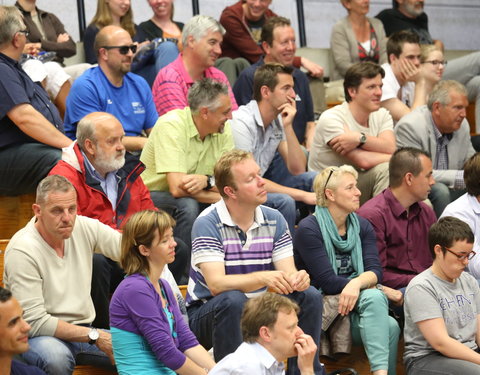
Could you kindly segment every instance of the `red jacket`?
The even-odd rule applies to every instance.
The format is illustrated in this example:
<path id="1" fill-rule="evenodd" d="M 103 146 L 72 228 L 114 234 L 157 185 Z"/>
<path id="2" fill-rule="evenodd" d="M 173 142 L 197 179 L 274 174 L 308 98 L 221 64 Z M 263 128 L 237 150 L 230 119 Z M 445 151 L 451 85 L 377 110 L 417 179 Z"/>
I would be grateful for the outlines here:
<path id="1" fill-rule="evenodd" d="M 226 30 L 222 44 L 222 57 L 226 57 L 235 58 L 242 57 L 246 59 L 251 63 L 255 63 L 264 53 L 263 49 L 254 40 L 244 16 L 243 7 L 242 8 L 243 1 L 241 0 L 236 3 L 225 8 L 222 13 L 220 18 L 220 22 Z M 264 15 L 266 19 L 277 16 L 274 12 L 267 8 Z M 293 65 L 298 68 L 301 66 L 301 57 L 295 57 Z"/>
<path id="2" fill-rule="evenodd" d="M 103 191 L 98 181 L 92 176 L 86 173 L 83 156 L 77 143 L 75 143 L 73 148 L 68 148 L 62 157 L 64 160 L 59 161 L 55 167 L 50 171 L 49 175 L 57 174 L 66 177 L 73 185 L 77 192 L 77 196 L 78 214 L 97 219 L 101 222 L 110 226 L 116 229 L 120 229 L 123 225 L 126 218 L 139 211 L 147 209 L 156 209 L 151 199 L 149 192 L 140 176 L 140 175 L 146 167 L 134 157 L 127 153 L 125 164 L 117 173 L 119 178 L 117 204 L 114 210 L 107 196 Z"/>

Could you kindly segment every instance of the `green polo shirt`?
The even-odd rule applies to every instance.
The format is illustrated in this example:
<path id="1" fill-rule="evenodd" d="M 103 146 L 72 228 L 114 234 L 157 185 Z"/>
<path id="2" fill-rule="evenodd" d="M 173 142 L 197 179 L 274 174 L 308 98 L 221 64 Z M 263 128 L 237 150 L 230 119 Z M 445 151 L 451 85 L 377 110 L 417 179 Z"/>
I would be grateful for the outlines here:
<path id="1" fill-rule="evenodd" d="M 225 124 L 224 132 L 207 135 L 203 141 L 201 140 L 192 118 L 190 107 L 173 110 L 160 117 L 155 124 L 142 152 L 140 160 L 145 164 L 146 168 L 141 177 L 150 191 L 169 191 L 166 175 L 167 172 L 176 172 L 190 174 L 212 175 L 215 163 L 223 153 L 234 148 L 234 144 L 229 121 Z"/>

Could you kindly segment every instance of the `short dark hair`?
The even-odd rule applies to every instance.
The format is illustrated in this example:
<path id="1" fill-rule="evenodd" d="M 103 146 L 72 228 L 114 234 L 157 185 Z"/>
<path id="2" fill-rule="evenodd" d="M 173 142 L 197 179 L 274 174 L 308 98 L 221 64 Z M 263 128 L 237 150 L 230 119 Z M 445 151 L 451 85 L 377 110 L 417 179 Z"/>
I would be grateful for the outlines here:
<path id="1" fill-rule="evenodd" d="M 440 245 L 444 255 L 446 251 L 445 248 L 453 246 L 455 242 L 461 241 L 465 241 L 468 243 L 474 243 L 474 235 L 468 224 L 457 218 L 449 216 L 445 216 L 440 219 L 430 227 L 428 238 L 429 242 L 429 247 L 433 258 L 435 259 L 435 254 L 434 249 L 436 245 Z"/>
<path id="2" fill-rule="evenodd" d="M 387 53 L 389 63 L 390 61 L 390 55 L 392 54 L 398 58 L 402 52 L 404 43 L 420 44 L 420 40 L 418 35 L 411 31 L 407 30 L 403 30 L 394 33 L 389 36 L 387 43 Z"/>
<path id="3" fill-rule="evenodd" d="M 480 196 L 480 152 L 473 155 L 465 162 L 464 167 L 464 180 L 466 187 L 467 193 L 475 197 Z"/>
<path id="4" fill-rule="evenodd" d="M 0 302 L 2 303 L 6 302 L 12 297 L 12 293 L 8 289 L 1 287 L 0 288 Z"/>
<path id="5" fill-rule="evenodd" d="M 253 89 L 253 94 L 254 98 L 257 102 L 261 101 L 262 97 L 261 92 L 261 87 L 266 86 L 272 91 L 274 90 L 278 83 L 278 74 L 287 74 L 292 75 L 293 69 L 292 67 L 276 63 L 268 63 L 270 64 L 265 64 L 256 69 L 254 76 Z"/>
<path id="6" fill-rule="evenodd" d="M 408 173 L 412 173 L 413 176 L 418 176 L 422 171 L 422 167 L 420 157 L 422 155 L 431 158 L 428 152 L 412 147 L 404 147 L 396 150 L 393 154 L 389 162 L 389 186 L 395 188 L 401 186 L 404 176 Z"/>
<path id="7" fill-rule="evenodd" d="M 241 319 L 241 329 L 244 342 L 254 343 L 259 336 L 260 328 L 264 326 L 271 328 L 275 325 L 278 316 L 278 312 L 281 311 L 288 314 L 293 311 L 297 314 L 299 313 L 300 309 L 296 302 L 284 296 L 271 292 L 267 292 L 258 297 L 249 299 L 244 306 Z"/>
<path id="8" fill-rule="evenodd" d="M 276 16 L 267 19 L 265 23 L 262 28 L 261 35 L 261 41 L 266 43 L 270 46 L 272 46 L 274 38 L 273 36 L 275 28 L 285 26 L 290 26 L 291 24 L 290 20 L 284 17 Z"/>
<path id="9" fill-rule="evenodd" d="M 352 88 L 357 89 L 361 84 L 364 78 L 371 79 L 376 77 L 380 74 L 383 79 L 385 76 L 385 72 L 383 68 L 379 65 L 375 63 L 366 61 L 368 62 L 358 62 L 352 65 L 347 71 L 345 75 L 344 82 L 344 90 L 346 101 L 350 102 L 352 99 L 348 91 L 348 89 Z"/>

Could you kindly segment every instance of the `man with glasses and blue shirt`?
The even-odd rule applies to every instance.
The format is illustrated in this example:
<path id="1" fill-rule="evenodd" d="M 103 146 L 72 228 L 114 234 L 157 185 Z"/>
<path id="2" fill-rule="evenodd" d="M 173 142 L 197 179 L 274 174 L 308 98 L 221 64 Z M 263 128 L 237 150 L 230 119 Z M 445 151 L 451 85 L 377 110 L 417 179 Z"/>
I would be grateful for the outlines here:
<path id="1" fill-rule="evenodd" d="M 67 108 L 65 118 L 65 131 L 70 138 L 75 139 L 75 135 L 77 123 L 86 115 L 93 112 L 105 112 L 113 114 L 123 126 L 126 135 L 123 139 L 123 143 L 127 151 L 141 151 L 147 139 L 143 134 L 149 135 L 158 117 L 153 100 L 152 94 L 147 82 L 141 77 L 130 72 L 133 57 L 137 47 L 133 42 L 128 32 L 120 27 L 111 25 L 100 30 L 95 39 L 95 47 L 98 59 L 98 66 L 88 70 L 74 82 L 67 100 Z"/>
<path id="2" fill-rule="evenodd" d="M 42 86 L 33 82 L 20 66 L 19 61 L 27 41 L 26 36 L 28 32 L 19 10 L 15 7 L 1 6 L 0 11 L 0 195 L 16 195 L 34 192 L 37 184 L 61 158 L 61 148 L 66 147 L 71 144 L 71 140 L 63 134 L 63 127 L 62 120 L 57 109 Z"/>

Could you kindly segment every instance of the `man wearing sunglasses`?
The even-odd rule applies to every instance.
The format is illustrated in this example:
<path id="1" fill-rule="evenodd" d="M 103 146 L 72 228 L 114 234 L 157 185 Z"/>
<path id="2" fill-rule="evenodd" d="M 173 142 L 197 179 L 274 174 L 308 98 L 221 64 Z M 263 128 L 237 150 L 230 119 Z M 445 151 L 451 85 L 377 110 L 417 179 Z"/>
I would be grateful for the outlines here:
<path id="1" fill-rule="evenodd" d="M 95 39 L 95 48 L 97 52 L 98 66 L 88 70 L 74 82 L 67 100 L 67 107 L 65 119 L 65 125 L 66 133 L 70 138 L 75 139 L 76 127 L 78 122 L 86 115 L 93 112 L 106 112 L 115 116 L 121 123 L 125 131 L 123 143 L 127 151 L 141 151 L 147 139 L 143 134 L 149 135 L 158 117 L 153 101 L 149 85 L 142 77 L 130 72 L 132 61 L 137 48 L 127 31 L 117 26 L 107 26 L 100 30 Z"/>
<path id="2" fill-rule="evenodd" d="M 465 162 L 464 167 L 464 180 L 467 193 L 463 195 L 448 205 L 443 212 L 442 217 L 447 216 L 452 216 L 460 219 L 468 224 L 475 236 L 474 250 L 480 252 L 480 165 L 480 153 L 476 153 Z M 480 279 L 480 256 L 469 262 L 468 270 L 476 279 Z"/>
<path id="3" fill-rule="evenodd" d="M 465 192 L 465 188 L 463 166 L 467 159 L 475 153 L 471 141 L 469 124 L 466 119 L 466 108 L 468 104 L 467 92 L 464 86 L 456 81 L 448 80 L 437 83 L 429 96 L 427 105 L 417 108 L 398 122 L 395 128 L 397 146 L 402 147 L 406 146 L 415 147 L 426 151 L 432 155 L 433 167 L 433 176 L 437 182 L 432 187 L 429 197 L 437 216 L 440 217 L 446 206 Z"/>
<path id="4" fill-rule="evenodd" d="M 476 255 L 473 250 L 474 236 L 467 223 L 453 217 L 443 217 L 431 227 L 429 233 L 429 247 L 434 259 L 432 266 L 413 279 L 408 286 L 405 293 L 405 344 L 404 361 L 408 375 L 435 374 L 441 375 L 452 374 L 475 375 L 480 373 L 480 352 L 479 347 L 480 327 L 478 323 L 480 316 L 480 290 L 477 280 L 465 271 L 470 262 Z"/>

